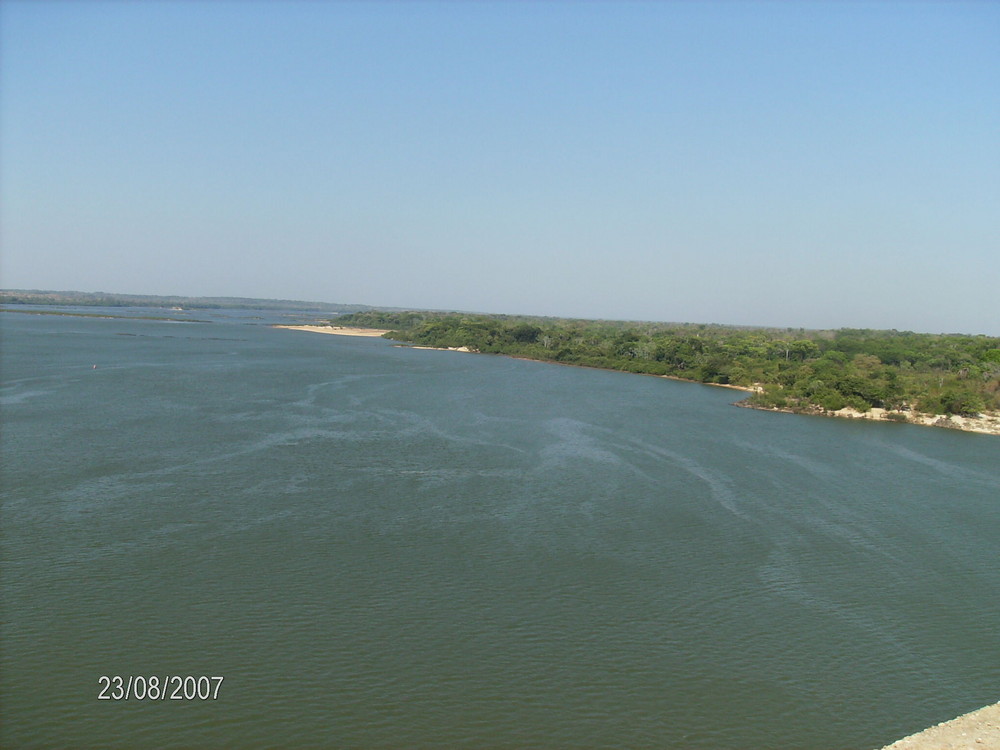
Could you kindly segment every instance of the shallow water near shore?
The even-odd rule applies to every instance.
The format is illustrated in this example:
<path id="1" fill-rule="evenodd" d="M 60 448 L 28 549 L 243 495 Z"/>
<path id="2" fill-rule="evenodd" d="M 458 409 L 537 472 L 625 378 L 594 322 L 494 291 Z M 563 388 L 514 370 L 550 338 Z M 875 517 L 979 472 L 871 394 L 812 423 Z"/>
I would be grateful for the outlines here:
<path id="1" fill-rule="evenodd" d="M 1000 564 L 1000 438 L 896 424 L 853 423 L 731 408 L 739 392 L 655 378 L 461 353 L 400 348 L 385 340 L 313 335 L 269 328 L 268 314 L 197 313 L 204 323 L 0 314 L 2 341 L 2 650 L 0 654 L 0 746 L 13 747 L 872 748 L 996 700 L 1000 677 Z M 216 700 L 98 700 L 101 675 L 225 676 Z"/>

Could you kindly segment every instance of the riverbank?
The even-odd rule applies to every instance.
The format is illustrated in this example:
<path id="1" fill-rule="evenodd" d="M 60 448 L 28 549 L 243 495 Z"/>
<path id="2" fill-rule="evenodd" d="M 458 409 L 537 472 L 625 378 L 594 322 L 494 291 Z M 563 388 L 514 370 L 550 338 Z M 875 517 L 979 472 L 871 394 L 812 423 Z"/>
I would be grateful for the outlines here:
<path id="1" fill-rule="evenodd" d="M 990 412 L 973 417 L 956 415 L 945 415 L 906 411 L 892 411 L 880 408 L 873 408 L 865 413 L 851 408 L 846 408 L 835 411 L 824 411 L 820 409 L 809 409 L 760 406 L 742 400 L 733 405 L 758 410 L 802 415 L 889 422 L 937 427 L 994 435 L 1000 435 L 1000 413 Z"/>
<path id="2" fill-rule="evenodd" d="M 848 408 L 830 412 L 819 409 L 799 409 L 759 406 L 745 400 L 734 403 L 738 407 L 793 414 L 902 423 L 945 428 L 1000 436 L 1000 413 L 991 412 L 972 417 L 953 415 L 939 415 L 909 411 L 905 412 L 873 408 L 866 412 Z M 391 331 L 380 329 L 307 325 L 276 325 L 275 328 L 350 336 L 379 337 Z M 649 374 L 654 377 L 731 389 L 751 393 L 759 392 L 762 386 L 756 385 L 751 387 L 717 383 L 705 383 L 676 376 Z M 624 370 L 510 355 L 498 354 L 514 359 L 617 372 L 629 372 Z M 439 347 L 409 344 L 404 342 L 396 345 L 416 349 L 481 353 L 477 350 L 466 346 L 454 347 Z"/>
<path id="3" fill-rule="evenodd" d="M 750 393 L 756 393 L 762 391 L 762 387 L 758 385 L 752 387 L 721 383 L 706 383 L 699 381 L 683 378 L 678 376 L 664 375 L 654 375 L 657 377 L 674 380 L 681 382 L 696 383 L 702 385 L 706 385 L 730 389 Z"/>
<path id="4" fill-rule="evenodd" d="M 880 408 L 873 408 L 865 413 L 851 408 L 828 412 L 818 409 L 797 409 L 757 406 L 744 400 L 733 404 L 740 407 L 793 414 L 902 423 L 945 428 L 1000 436 L 1000 413 L 989 412 L 973 417 L 912 412 L 892 411 Z M 676 376 L 641 373 L 630 373 L 647 375 L 682 382 L 732 389 L 752 394 L 763 391 L 762 385 L 746 386 L 717 383 L 706 383 Z M 520 360 L 604 370 L 612 372 L 624 372 L 628 371 L 589 365 L 584 365 L 508 355 L 498 355 Z M 436 347 L 401 344 L 413 348 L 470 352 L 480 353 L 467 347 Z"/>
<path id="5" fill-rule="evenodd" d="M 384 334 L 390 332 L 386 330 L 351 327 L 306 325 L 275 325 L 271 327 L 283 329 L 306 331 L 311 332 L 337 335 L 363 337 L 380 337 Z"/>
<path id="6" fill-rule="evenodd" d="M 1000 750 L 1000 703 L 996 703 L 934 726 L 916 734 L 908 736 L 882 748 L 884 750 Z"/>

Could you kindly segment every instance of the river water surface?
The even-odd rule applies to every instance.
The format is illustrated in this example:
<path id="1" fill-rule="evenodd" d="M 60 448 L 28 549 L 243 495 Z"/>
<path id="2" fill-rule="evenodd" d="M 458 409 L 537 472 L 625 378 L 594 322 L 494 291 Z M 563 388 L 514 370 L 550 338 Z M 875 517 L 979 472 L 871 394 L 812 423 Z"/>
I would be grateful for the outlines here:
<path id="1" fill-rule="evenodd" d="M 870 748 L 1000 699 L 1000 437 L 905 425 L 850 422 L 732 408 L 740 392 L 641 376 L 477 355 L 395 347 L 391 342 L 272 329 L 252 314 L 212 313 L 204 324 L 2 313 L 2 651 L 0 655 L 0 746 L 18 747 L 207 748 Z M 215 700 L 99 700 L 102 676 L 224 676 Z"/>

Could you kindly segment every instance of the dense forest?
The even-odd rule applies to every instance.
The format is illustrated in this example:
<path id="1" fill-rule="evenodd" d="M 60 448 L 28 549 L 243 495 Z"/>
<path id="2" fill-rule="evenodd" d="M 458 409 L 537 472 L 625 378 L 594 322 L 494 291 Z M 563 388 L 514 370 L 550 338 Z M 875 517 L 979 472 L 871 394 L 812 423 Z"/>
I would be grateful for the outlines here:
<path id="1" fill-rule="evenodd" d="M 438 347 L 467 347 L 473 350 L 569 364 L 677 377 L 704 383 L 724 384 L 755 389 L 749 400 L 753 405 L 804 411 L 836 411 L 849 406 L 863 412 L 875 407 L 898 411 L 901 421 L 908 411 L 969 416 L 1000 409 L 1000 337 L 849 329 L 834 330 L 772 329 L 714 325 L 646 323 L 447 313 L 367 311 L 335 318 L 334 324 L 392 330 L 386 337 L 415 344 Z"/>

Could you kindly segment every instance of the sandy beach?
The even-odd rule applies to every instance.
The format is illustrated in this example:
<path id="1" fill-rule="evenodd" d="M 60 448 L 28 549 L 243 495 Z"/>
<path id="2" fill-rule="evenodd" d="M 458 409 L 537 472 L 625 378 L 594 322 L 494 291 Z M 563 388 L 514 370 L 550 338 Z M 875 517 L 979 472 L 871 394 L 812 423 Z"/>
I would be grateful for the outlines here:
<path id="1" fill-rule="evenodd" d="M 294 330 L 299 330 L 312 332 L 347 336 L 368 337 L 380 337 L 384 334 L 389 332 L 389 330 L 334 326 L 302 325 L 275 325 L 274 328 Z"/>
<path id="2" fill-rule="evenodd" d="M 476 351 L 466 346 L 456 347 L 437 347 L 417 345 L 400 345 L 413 349 L 433 350 L 444 351 L 451 351 L 470 352 L 477 353 Z"/>

